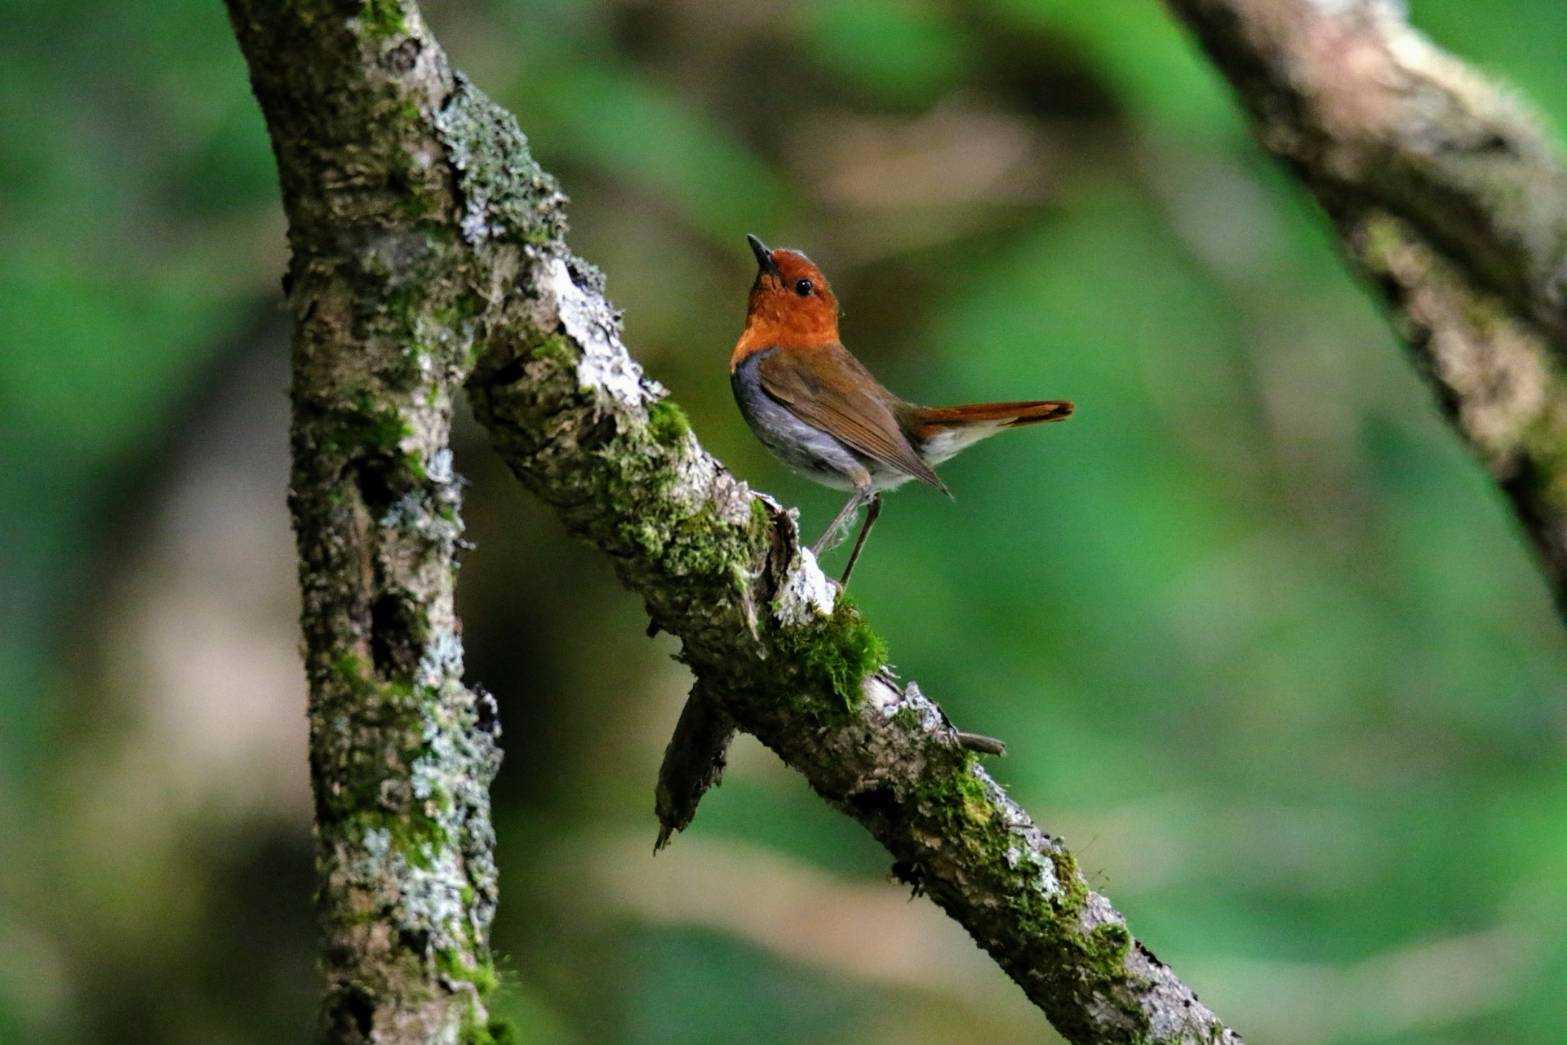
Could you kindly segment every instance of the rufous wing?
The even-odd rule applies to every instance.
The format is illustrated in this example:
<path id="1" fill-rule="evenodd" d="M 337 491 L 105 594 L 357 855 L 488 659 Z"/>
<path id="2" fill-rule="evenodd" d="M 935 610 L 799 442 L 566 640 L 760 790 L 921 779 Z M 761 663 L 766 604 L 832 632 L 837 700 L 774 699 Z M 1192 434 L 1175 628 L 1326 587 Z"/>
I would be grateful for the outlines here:
<path id="1" fill-rule="evenodd" d="M 838 343 L 808 348 L 782 348 L 766 353 L 758 364 L 763 390 L 787 406 L 798 418 L 828 433 L 860 453 L 942 490 L 946 487 L 915 450 L 900 427 L 894 407 L 900 401 L 878 383 L 865 367 Z"/>

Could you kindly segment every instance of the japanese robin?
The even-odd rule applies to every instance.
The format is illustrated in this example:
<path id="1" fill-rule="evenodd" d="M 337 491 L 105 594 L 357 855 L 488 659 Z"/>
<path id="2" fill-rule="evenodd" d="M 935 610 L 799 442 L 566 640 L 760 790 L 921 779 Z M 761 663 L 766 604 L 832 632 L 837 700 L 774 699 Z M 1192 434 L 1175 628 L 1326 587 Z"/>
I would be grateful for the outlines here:
<path id="1" fill-rule="evenodd" d="M 1074 411 L 1071 401 L 1017 401 L 930 408 L 907 402 L 881 385 L 840 342 L 838 303 L 825 276 L 801 251 L 768 248 L 755 236 L 746 237 L 760 267 L 749 294 L 745 326 L 730 358 L 731 385 L 741 412 L 760 441 L 786 464 L 829 487 L 851 491 L 851 496 L 812 549 L 818 556 L 841 542 L 860 507 L 870 506 L 839 583 L 846 584 L 880 510 L 882 492 L 916 479 L 947 493 L 934 467 L 969 446 L 1004 429 L 1064 419 Z"/>

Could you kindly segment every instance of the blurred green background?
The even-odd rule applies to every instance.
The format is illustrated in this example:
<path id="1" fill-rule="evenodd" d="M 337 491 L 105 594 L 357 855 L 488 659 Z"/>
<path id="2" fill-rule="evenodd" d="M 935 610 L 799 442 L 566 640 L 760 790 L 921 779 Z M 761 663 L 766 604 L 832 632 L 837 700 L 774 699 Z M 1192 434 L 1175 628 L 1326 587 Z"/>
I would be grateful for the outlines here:
<path id="1" fill-rule="evenodd" d="M 605 269 L 636 353 L 687 409 L 703 442 L 748 481 L 799 505 L 813 534 L 838 502 L 768 459 L 733 409 L 725 369 L 754 267 L 742 234 L 807 249 L 836 281 L 846 342 L 892 387 L 919 401 L 1070 396 L 1081 411 L 1069 424 L 998 439 L 945 467 L 957 501 L 911 489 L 891 499 L 854 584 L 899 665 L 965 726 L 1010 742 L 993 771 L 1050 829 L 1061 832 L 1137 933 L 1254 1042 L 1560 1041 L 1567 1018 L 1567 643 L 1507 506 L 1448 430 L 1365 292 L 1347 277 L 1314 206 L 1252 143 L 1226 91 L 1152 0 L 760 3 L 430 2 L 427 17 L 459 66 L 518 115 L 540 159 L 572 193 L 573 246 Z M 292 545 L 286 513 L 284 230 L 264 128 L 217 0 L 129 4 L 60 0 L 0 7 L 0 715 L 0 1041 L 288 1042 L 311 1039 L 315 1006 L 308 794 Z M 688 680 L 599 555 L 574 543 L 504 473 L 466 417 L 458 445 L 472 539 L 461 587 L 471 673 L 501 697 L 507 759 L 496 786 L 503 904 L 494 932 L 509 978 L 499 1005 L 532 1041 L 1038 1041 L 1045 1023 L 956 927 L 887 878 L 887 856 L 749 739 L 691 830 L 654 861 L 651 783 Z M 1413 0 L 1417 24 L 1567 125 L 1567 10 L 1556 0 Z"/>

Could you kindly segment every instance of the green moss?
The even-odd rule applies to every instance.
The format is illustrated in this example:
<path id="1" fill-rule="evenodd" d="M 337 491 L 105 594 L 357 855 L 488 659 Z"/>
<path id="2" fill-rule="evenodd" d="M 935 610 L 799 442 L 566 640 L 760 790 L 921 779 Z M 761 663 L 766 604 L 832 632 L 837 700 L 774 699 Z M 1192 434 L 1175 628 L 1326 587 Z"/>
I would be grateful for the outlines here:
<path id="1" fill-rule="evenodd" d="M 377 299 L 374 295 L 366 295 L 366 307 L 380 312 L 392 320 L 391 329 L 411 338 L 428 306 L 428 296 L 422 287 L 412 282 L 403 282 L 398 285 L 386 287 Z M 389 271 L 370 273 L 383 284 L 398 278 L 400 274 Z M 370 268 L 370 258 L 363 262 L 366 268 Z"/>
<path id="2" fill-rule="evenodd" d="M 758 536 L 766 533 L 772 527 L 772 516 L 767 506 L 761 498 L 753 498 L 750 505 L 750 511 L 754 533 Z"/>
<path id="3" fill-rule="evenodd" d="M 611 546 L 640 561 L 656 563 L 657 570 L 669 578 L 716 581 L 739 600 L 764 552 L 766 528 L 756 524 L 756 509 L 737 526 L 735 520 L 718 514 L 711 504 L 671 495 L 682 474 L 674 465 L 683 448 L 690 425 L 680 408 L 666 399 L 650 407 L 647 426 L 626 426 L 592 451 L 603 464 L 593 475 L 592 501 L 599 507 L 594 525 Z M 570 351 L 569 346 L 555 347 L 546 339 L 542 352 Z M 727 597 L 710 589 L 702 597 L 709 599 Z"/>
<path id="4" fill-rule="evenodd" d="M 355 818 L 362 831 L 384 830 L 390 838 L 392 847 L 412 866 L 429 871 L 434 865 L 435 854 L 453 844 L 450 835 L 442 824 L 417 810 L 390 812 L 383 809 L 368 809 L 358 812 Z"/>
<path id="5" fill-rule="evenodd" d="M 352 653 L 346 653 L 339 656 L 331 665 L 331 671 L 336 681 L 343 685 L 356 688 L 369 680 L 370 666 L 366 661 Z"/>
<path id="6" fill-rule="evenodd" d="M 522 1040 L 517 1027 L 509 1019 L 493 1016 L 481 1019 L 482 1003 L 489 999 L 500 989 L 500 976 L 493 962 L 485 959 L 476 964 L 469 964 L 456 949 L 444 949 L 437 952 L 435 960 L 438 968 L 448 979 L 472 984 L 477 994 L 479 1004 L 472 1006 L 465 1015 L 460 1030 L 460 1041 L 465 1045 L 514 1045 Z"/>
<path id="7" fill-rule="evenodd" d="M 1092 993 L 1120 1010 L 1131 1032 L 1126 1040 L 1146 1040 L 1148 1015 L 1135 1003 L 1136 978 L 1125 964 L 1133 940 L 1123 924 L 1105 922 L 1085 932 L 1080 919 L 1090 893 L 1070 852 L 1055 847 L 1029 854 L 1025 843 L 997 813 L 990 791 L 968 753 L 934 745 L 927 749 L 930 764 L 912 800 L 923 832 L 939 840 L 943 858 L 964 867 L 983 867 L 1016 879 L 1007 892 L 1014 938 L 1035 941 L 1047 948 L 1065 990 Z M 1093 1027 L 1056 1026 L 1071 1040 L 1091 1039 Z M 1048 891 L 1040 881 L 1044 860 L 1060 889 Z"/>
<path id="8" fill-rule="evenodd" d="M 630 535 L 642 533 L 647 551 L 660 559 L 664 570 L 676 576 L 715 577 L 742 584 L 759 551 L 745 535 L 738 535 L 705 506 L 698 511 L 658 522 L 643 520 L 622 527 Z M 665 503 L 652 498 L 649 505 Z"/>
<path id="9" fill-rule="evenodd" d="M 943 837 L 950 837 L 973 851 L 973 858 L 980 862 L 1010 862 L 1006 852 L 1018 844 L 997 816 L 990 792 L 979 775 L 971 753 L 943 745 L 930 751 L 930 768 L 915 798 L 917 807 L 936 824 Z M 917 715 L 909 708 L 898 713 L 908 725 L 918 728 Z"/>
<path id="10" fill-rule="evenodd" d="M 357 654 L 345 653 L 334 660 L 328 669 L 330 680 L 340 692 L 338 696 L 350 698 L 347 705 L 358 718 L 371 721 L 380 726 L 404 725 L 415 738 L 422 733 L 418 712 L 423 693 L 409 680 L 397 679 L 386 681 L 377 678 L 371 665 Z"/>
<path id="11" fill-rule="evenodd" d="M 972 761 L 965 751 L 965 766 L 963 771 L 956 774 L 955 789 L 962 804 L 965 818 L 970 824 L 981 825 L 989 823 L 994 818 L 994 808 L 991 802 L 989 793 L 980 779 L 973 771 Z"/>
<path id="12" fill-rule="evenodd" d="M 804 662 L 807 670 L 824 679 L 849 709 L 858 704 L 864 679 L 887 660 L 887 646 L 873 631 L 855 606 L 846 597 L 840 596 L 836 603 L 835 610 L 820 639 L 809 646 L 804 653 Z"/>
<path id="13" fill-rule="evenodd" d="M 1519 442 L 1533 463 L 1532 478 L 1541 500 L 1559 510 L 1567 510 L 1567 465 L 1567 432 L 1554 413 L 1547 411 L 1535 418 L 1520 435 Z"/>
<path id="14" fill-rule="evenodd" d="M 523 1039 L 520 1032 L 511 1020 L 499 1017 L 491 1017 L 482 1023 L 472 1016 L 463 1023 L 460 1033 L 461 1045 L 519 1045 Z"/>
<path id="15" fill-rule="evenodd" d="M 1053 866 L 1054 876 L 1063 889 L 1064 898 L 1060 905 L 1064 910 L 1077 911 L 1086 899 L 1087 891 L 1074 857 L 1070 852 L 1063 848 L 1050 850 L 1047 855 Z"/>
<path id="16" fill-rule="evenodd" d="M 546 337 L 536 342 L 531 348 L 531 354 L 534 358 L 556 362 L 564 366 L 575 366 L 581 358 L 578 351 L 565 336 L 556 334 Z"/>
<path id="17" fill-rule="evenodd" d="M 392 187 L 398 190 L 395 205 L 397 212 L 411 223 L 419 222 L 427 218 L 434 218 L 436 223 L 428 228 L 433 234 L 444 230 L 446 215 L 444 211 L 446 197 L 431 187 L 423 170 L 411 163 L 406 169 L 394 173 L 392 177 Z M 417 110 L 409 106 L 399 111 L 398 116 L 416 125 L 419 118 Z M 407 116 L 409 111 L 413 113 L 412 117 Z"/>
<path id="18" fill-rule="evenodd" d="M 436 965 L 444 975 L 453 980 L 471 983 L 483 999 L 495 991 L 499 985 L 499 975 L 492 962 L 482 961 L 477 964 L 468 964 L 457 950 L 449 948 L 437 951 Z"/>
<path id="19" fill-rule="evenodd" d="M 401 441 L 412 434 L 412 429 L 397 410 L 381 405 L 369 390 L 361 390 L 354 396 L 352 409 L 335 412 L 332 416 L 335 423 L 327 426 L 317 441 L 321 449 L 331 452 L 350 454 L 366 450 L 388 454 L 399 453 Z"/>
<path id="20" fill-rule="evenodd" d="M 1406 247 L 1406 241 L 1397 222 L 1390 218 L 1376 217 L 1366 221 L 1362 226 L 1361 258 L 1363 263 L 1376 272 L 1389 272 L 1397 255 Z"/>
<path id="21" fill-rule="evenodd" d="M 997 813 L 991 792 L 969 752 L 956 751 L 944 744 L 927 747 L 928 766 L 911 800 L 923 831 L 939 839 L 945 858 L 966 867 L 983 867 L 1017 877 L 1008 903 L 1017 938 L 1037 940 L 1049 949 L 1064 979 L 1124 1007 L 1124 1014 L 1132 1027 L 1146 1029 L 1146 1015 L 1132 1000 L 1134 979 L 1125 962 L 1133 940 L 1123 924 L 1106 922 L 1085 933 L 1079 920 L 1090 893 L 1071 854 L 1063 848 L 1050 848 L 1027 854 L 1024 842 Z M 1039 881 L 1044 860 L 1060 888 L 1048 891 Z M 1069 1038 L 1079 1037 L 1060 1027 Z"/>
<path id="22" fill-rule="evenodd" d="M 434 305 L 429 313 L 436 325 L 455 332 L 460 331 L 470 323 L 483 315 L 486 309 L 486 304 L 477 294 L 469 290 L 464 290 L 445 303 Z"/>
<path id="23" fill-rule="evenodd" d="M 779 641 L 780 653 L 799 668 L 809 688 L 832 694 L 836 699 L 838 712 L 850 710 L 859 704 L 864 679 L 886 662 L 887 650 L 885 644 L 871 629 L 850 599 L 840 594 L 831 617 L 811 625 L 783 630 Z"/>
<path id="24" fill-rule="evenodd" d="M 1462 295 L 1459 302 L 1465 321 L 1469 324 L 1483 337 L 1489 339 L 1493 337 L 1513 321 L 1501 299 L 1476 293 Z"/>
<path id="25" fill-rule="evenodd" d="M 664 399 L 654 404 L 649 410 L 649 427 L 654 439 L 661 444 L 672 447 L 682 444 L 691 430 L 690 422 L 682 409 L 670 399 Z"/>
<path id="26" fill-rule="evenodd" d="M 337 697 L 346 712 L 362 723 L 372 724 L 385 736 L 392 751 L 354 748 L 335 769 L 336 787 L 320 797 L 318 814 L 324 823 L 335 822 L 360 840 L 373 831 L 385 831 L 392 848 L 412 865 L 426 870 L 433 866 L 435 854 L 454 843 L 444 824 L 417 808 L 395 810 L 386 808 L 383 785 L 398 765 L 411 765 L 424 756 L 424 702 L 436 697 L 433 691 L 404 680 L 380 681 L 364 658 L 345 652 L 327 668 Z M 438 809 L 448 809 L 454 804 L 450 794 L 438 790 L 430 799 Z"/>
<path id="27" fill-rule="evenodd" d="M 1102 961 L 1113 963 L 1117 966 L 1122 966 L 1131 945 L 1131 936 L 1124 925 L 1117 923 L 1105 923 L 1096 927 L 1091 934 L 1093 945 L 1092 949 Z"/>
<path id="28" fill-rule="evenodd" d="M 386 37 L 406 32 L 405 16 L 399 0 L 364 0 L 360 15 L 361 24 L 375 37 Z"/>

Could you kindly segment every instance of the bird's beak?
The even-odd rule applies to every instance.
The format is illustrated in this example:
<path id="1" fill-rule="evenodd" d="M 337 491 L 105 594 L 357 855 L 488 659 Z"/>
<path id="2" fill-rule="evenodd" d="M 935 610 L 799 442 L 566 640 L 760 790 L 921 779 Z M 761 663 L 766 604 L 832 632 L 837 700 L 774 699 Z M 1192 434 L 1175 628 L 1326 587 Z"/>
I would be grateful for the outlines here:
<path id="1" fill-rule="evenodd" d="M 747 240 L 756 258 L 762 272 L 768 273 L 776 277 L 780 276 L 777 265 L 772 257 L 772 253 L 760 239 L 754 235 L 747 234 Z"/>

